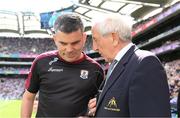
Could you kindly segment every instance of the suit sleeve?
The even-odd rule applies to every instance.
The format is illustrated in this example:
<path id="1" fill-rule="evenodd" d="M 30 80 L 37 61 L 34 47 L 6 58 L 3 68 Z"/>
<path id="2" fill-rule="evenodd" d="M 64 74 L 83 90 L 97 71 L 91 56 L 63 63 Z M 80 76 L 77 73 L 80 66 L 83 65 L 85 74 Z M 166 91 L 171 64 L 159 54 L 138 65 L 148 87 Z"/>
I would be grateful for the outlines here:
<path id="1" fill-rule="evenodd" d="M 159 60 L 154 56 L 149 56 L 144 58 L 143 58 L 139 63 L 137 68 L 133 75 L 130 87 L 129 96 L 129 109 L 130 115 L 136 117 L 140 116 L 153 117 L 170 117 L 170 110 L 169 91 L 167 81 L 167 79 L 165 71 L 162 66 Z"/>

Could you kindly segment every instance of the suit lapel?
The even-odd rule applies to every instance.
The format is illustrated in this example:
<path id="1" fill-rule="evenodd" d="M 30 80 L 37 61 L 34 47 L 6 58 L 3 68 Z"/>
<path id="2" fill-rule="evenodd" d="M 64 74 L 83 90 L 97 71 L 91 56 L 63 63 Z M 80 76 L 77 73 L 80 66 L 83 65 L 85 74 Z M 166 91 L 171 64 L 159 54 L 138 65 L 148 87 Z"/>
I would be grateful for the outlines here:
<path id="1" fill-rule="evenodd" d="M 124 71 L 126 63 L 128 63 L 129 60 L 132 55 L 137 49 L 135 45 L 133 45 L 123 57 L 118 63 L 116 67 L 114 69 L 111 75 L 110 74 L 110 78 L 108 79 L 106 84 L 105 87 L 104 87 L 102 92 L 100 96 L 96 106 L 97 106 L 97 109 L 102 100 L 104 96 L 112 85 L 113 85 L 113 83 L 117 80 L 118 76 L 120 76 L 123 71 Z"/>

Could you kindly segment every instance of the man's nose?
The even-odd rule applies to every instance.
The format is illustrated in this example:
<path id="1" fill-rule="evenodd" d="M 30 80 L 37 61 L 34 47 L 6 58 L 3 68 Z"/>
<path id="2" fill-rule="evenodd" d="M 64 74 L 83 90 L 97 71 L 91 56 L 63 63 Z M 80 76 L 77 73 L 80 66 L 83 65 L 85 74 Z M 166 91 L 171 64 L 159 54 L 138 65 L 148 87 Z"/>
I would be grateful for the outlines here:
<path id="1" fill-rule="evenodd" d="M 73 46 L 72 45 L 68 45 L 66 48 L 67 53 L 68 52 L 72 52 L 73 50 Z"/>
<path id="2" fill-rule="evenodd" d="M 97 44 L 93 41 L 92 49 L 95 51 L 98 51 Z"/>

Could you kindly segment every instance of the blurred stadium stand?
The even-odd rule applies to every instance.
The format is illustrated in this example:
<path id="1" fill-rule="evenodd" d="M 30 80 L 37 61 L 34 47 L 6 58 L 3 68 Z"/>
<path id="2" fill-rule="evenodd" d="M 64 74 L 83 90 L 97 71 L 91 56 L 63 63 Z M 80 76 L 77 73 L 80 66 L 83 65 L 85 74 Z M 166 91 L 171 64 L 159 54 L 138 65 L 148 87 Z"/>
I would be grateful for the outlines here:
<path id="1" fill-rule="evenodd" d="M 51 27 L 47 26 L 42 29 L 43 20 L 41 21 L 39 16 L 32 12 L 23 12 L 19 13 L 8 11 L 2 11 L 1 9 L 0 14 L 0 88 L 1 92 L 0 95 L 0 99 L 20 99 L 23 91 L 24 91 L 24 79 L 26 78 L 33 60 L 37 55 L 46 51 L 55 50 L 56 48 L 52 39 L 53 30 Z M 156 8 L 153 4 L 138 6 L 138 2 L 134 7 L 138 8 L 130 14 L 136 19 L 141 19 L 134 24 L 132 34 L 133 38 L 132 40 L 139 48 L 149 50 L 156 54 L 162 62 L 166 70 L 168 79 L 169 87 L 171 95 L 172 113 L 176 116 L 176 108 L 177 92 L 180 87 L 180 21 L 180 2 L 176 2 L 176 3 L 165 8 L 159 13 L 146 19 L 142 20 L 143 15 L 140 17 L 141 12 L 147 12 Z M 112 4 L 114 1 L 117 5 L 118 2 L 113 0 L 101 1 L 97 4 L 92 3 L 93 0 L 80 0 L 79 3 L 69 7 L 64 10 L 70 9 L 74 12 L 78 13 L 82 18 L 86 20 L 85 30 L 88 34 L 85 51 L 88 55 L 98 61 L 106 71 L 108 69 L 108 65 L 100 55 L 100 54 L 92 50 L 92 37 L 90 31 L 91 27 L 87 22 L 91 21 L 92 15 L 96 12 L 100 13 L 118 12 L 122 14 L 127 14 L 123 11 L 123 7 L 127 7 L 134 3 L 127 2 L 126 0 L 122 0 L 122 2 L 119 2 L 119 6 L 115 9 L 105 8 L 106 4 Z M 52 11 L 46 13 L 42 13 L 41 15 L 50 14 L 51 17 L 54 12 L 63 12 L 63 9 L 62 10 Z M 155 5 L 160 3 L 164 1 L 163 6 L 168 2 L 165 0 L 157 0 Z"/>

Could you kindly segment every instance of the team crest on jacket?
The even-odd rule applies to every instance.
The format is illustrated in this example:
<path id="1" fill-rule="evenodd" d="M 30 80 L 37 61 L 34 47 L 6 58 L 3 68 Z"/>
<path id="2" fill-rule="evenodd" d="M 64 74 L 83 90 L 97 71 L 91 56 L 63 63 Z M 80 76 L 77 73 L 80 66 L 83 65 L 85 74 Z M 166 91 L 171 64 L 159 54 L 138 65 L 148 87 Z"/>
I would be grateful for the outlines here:
<path id="1" fill-rule="evenodd" d="M 90 73 L 86 70 L 81 70 L 80 75 L 81 78 L 84 79 L 88 79 L 88 74 Z"/>
<path id="2" fill-rule="evenodd" d="M 103 108 L 110 111 L 114 111 L 119 112 L 120 110 L 118 107 L 115 97 L 112 97 L 108 102 L 108 104 Z"/>

